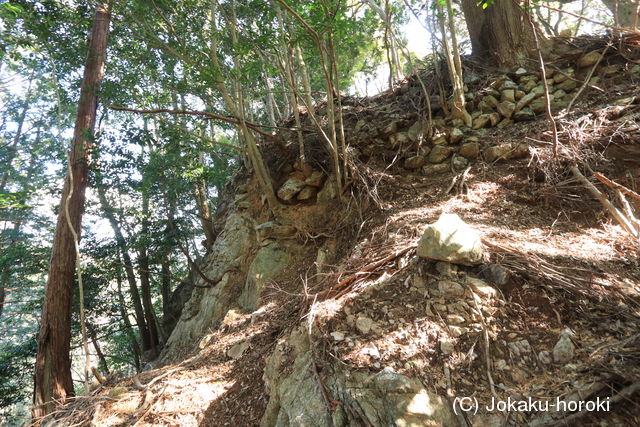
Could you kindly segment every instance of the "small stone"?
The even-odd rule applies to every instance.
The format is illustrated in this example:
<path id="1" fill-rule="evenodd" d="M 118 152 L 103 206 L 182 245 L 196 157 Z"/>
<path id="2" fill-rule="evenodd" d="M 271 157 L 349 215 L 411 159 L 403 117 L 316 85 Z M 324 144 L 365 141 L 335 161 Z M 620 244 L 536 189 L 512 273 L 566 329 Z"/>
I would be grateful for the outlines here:
<path id="1" fill-rule="evenodd" d="M 451 130 L 449 134 L 449 142 L 452 144 L 456 144 L 460 142 L 464 137 L 464 133 L 458 128 L 456 127 Z"/>
<path id="2" fill-rule="evenodd" d="M 538 99 L 534 101 L 530 104 L 530 106 L 531 110 L 535 113 L 543 113 L 546 109 L 546 101 L 543 99 Z"/>
<path id="3" fill-rule="evenodd" d="M 553 349 L 553 358 L 554 362 L 558 363 L 563 364 L 567 363 L 573 359 L 575 351 L 575 347 L 573 343 L 570 338 L 570 333 L 566 329 L 561 332 L 559 341 L 556 344 Z"/>
<path id="4" fill-rule="evenodd" d="M 634 65 L 631 69 L 631 72 L 637 75 L 640 75 L 640 64 L 636 64 L 638 65 Z"/>
<path id="5" fill-rule="evenodd" d="M 503 129 L 508 126 L 512 124 L 513 122 L 512 120 L 508 118 L 504 118 L 496 127 L 499 129 Z"/>
<path id="6" fill-rule="evenodd" d="M 501 101 L 503 102 L 507 101 L 512 103 L 515 102 L 515 89 L 506 89 L 501 92 Z M 499 105 L 498 107 L 498 112 L 499 110 Z"/>
<path id="7" fill-rule="evenodd" d="M 514 113 L 513 118 L 516 121 L 527 121 L 534 120 L 535 118 L 535 114 L 531 108 L 527 107 L 526 107 L 521 110 Z"/>
<path id="8" fill-rule="evenodd" d="M 380 359 L 381 356 L 379 351 L 377 347 L 373 345 L 361 349 L 359 353 L 363 355 L 367 355 L 373 358 L 374 359 Z"/>
<path id="9" fill-rule="evenodd" d="M 524 91 L 520 90 L 516 90 L 515 93 L 515 97 L 516 101 L 521 99 L 527 94 Z"/>
<path id="10" fill-rule="evenodd" d="M 469 142 L 461 145 L 458 154 L 468 159 L 474 159 L 478 157 L 480 149 L 480 144 L 476 142 Z"/>
<path id="11" fill-rule="evenodd" d="M 282 225 L 274 221 L 269 221 L 256 226 L 255 229 L 257 236 L 258 241 L 262 241 L 266 239 L 289 239 L 293 237 L 297 232 L 296 228 L 290 225 Z"/>
<path id="12" fill-rule="evenodd" d="M 502 266 L 497 264 L 490 264 L 482 269 L 482 274 L 485 279 L 500 286 L 506 285 L 508 283 L 511 274 L 509 270 Z"/>
<path id="13" fill-rule="evenodd" d="M 344 340 L 345 339 L 345 335 L 343 332 L 337 331 L 333 331 L 335 332 L 331 332 L 330 335 L 334 340 L 335 341 L 339 342 Z"/>
<path id="14" fill-rule="evenodd" d="M 424 127 L 422 121 L 418 120 L 411 126 L 407 132 L 407 135 L 410 141 L 414 142 L 418 142 L 421 138 L 424 133 Z"/>
<path id="15" fill-rule="evenodd" d="M 441 295 L 447 298 L 451 298 L 458 297 L 464 295 L 465 289 L 458 283 L 453 281 L 447 280 L 437 281 L 438 290 L 440 291 Z"/>
<path id="16" fill-rule="evenodd" d="M 483 99 L 491 108 L 495 109 L 497 106 L 499 102 L 493 95 L 488 95 L 483 98 Z"/>
<path id="17" fill-rule="evenodd" d="M 459 325 L 463 324 L 467 321 L 466 320 L 465 318 L 459 315 L 453 314 L 448 314 L 447 317 L 448 324 Z"/>
<path id="18" fill-rule="evenodd" d="M 437 164 L 427 165 L 422 168 L 422 170 L 423 174 L 428 176 L 437 175 L 444 173 L 449 172 L 450 169 L 448 164 L 444 163 L 439 163 L 441 164 Z"/>
<path id="19" fill-rule="evenodd" d="M 389 136 L 396 133 L 398 128 L 398 122 L 394 121 L 386 126 L 382 129 L 381 134 L 384 136 Z"/>
<path id="20" fill-rule="evenodd" d="M 557 88 L 565 91 L 566 92 L 570 92 L 577 88 L 578 84 L 575 80 L 572 79 L 568 79 L 557 85 Z"/>
<path id="21" fill-rule="evenodd" d="M 501 116 L 497 113 L 492 113 L 490 114 L 489 115 L 490 125 L 491 127 L 495 127 L 499 122 L 501 120 Z"/>
<path id="22" fill-rule="evenodd" d="M 486 283 L 482 280 L 477 278 L 467 277 L 467 283 L 477 295 L 486 298 L 492 298 L 497 296 L 497 290 Z"/>
<path id="23" fill-rule="evenodd" d="M 546 364 L 548 364 L 547 365 L 552 363 L 552 360 L 550 352 L 545 350 L 546 351 L 543 351 L 539 352 L 538 357 L 541 363 Z"/>
<path id="24" fill-rule="evenodd" d="M 474 120 L 473 121 L 473 129 L 480 129 L 485 127 L 489 124 L 491 120 L 490 119 L 489 114 L 483 114 L 479 116 Z"/>
<path id="25" fill-rule="evenodd" d="M 463 80 L 464 84 L 472 84 L 480 82 L 481 78 L 478 74 L 471 70 L 472 71 L 466 72 L 464 73 Z"/>
<path id="26" fill-rule="evenodd" d="M 459 156 L 454 156 L 452 160 L 452 165 L 455 170 L 461 170 L 465 168 L 468 164 L 469 163 L 467 159 L 463 157 Z"/>
<path id="27" fill-rule="evenodd" d="M 459 337 L 467 331 L 467 329 L 463 327 L 458 326 L 450 325 L 448 329 L 453 337 Z"/>
<path id="28" fill-rule="evenodd" d="M 316 187 L 321 187 L 324 181 L 325 177 L 324 173 L 320 171 L 313 171 L 309 177 L 305 179 L 305 184 L 309 186 Z"/>
<path id="29" fill-rule="evenodd" d="M 576 64 L 579 68 L 583 68 L 587 67 L 592 66 L 596 63 L 602 58 L 602 54 L 600 52 L 596 51 L 591 51 L 593 52 L 590 52 L 578 59 L 577 64 Z"/>
<path id="30" fill-rule="evenodd" d="M 564 97 L 568 94 L 563 90 L 561 89 L 557 89 L 557 90 L 553 92 L 554 99 L 559 99 Z"/>
<path id="31" fill-rule="evenodd" d="M 294 196 L 302 190 L 306 185 L 304 181 L 295 177 L 291 177 L 281 186 L 277 193 L 278 197 L 285 201 L 289 201 L 292 200 Z"/>
<path id="32" fill-rule="evenodd" d="M 504 101 L 499 104 L 497 108 L 499 113 L 506 118 L 510 118 L 515 110 L 516 106 L 515 102 L 509 101 Z"/>
<path id="33" fill-rule="evenodd" d="M 537 96 L 536 97 L 544 96 L 544 86 L 540 85 L 538 85 L 530 92 L 533 93 Z"/>
<path id="34" fill-rule="evenodd" d="M 537 96 L 537 94 L 530 92 L 517 102 L 516 106 L 515 107 L 515 112 L 519 111 L 531 103 Z"/>
<path id="35" fill-rule="evenodd" d="M 523 77 L 523 76 L 528 74 L 528 71 L 525 69 L 521 67 L 514 72 L 514 73 L 517 78 Z"/>
<path id="36" fill-rule="evenodd" d="M 446 133 L 445 133 L 441 131 L 436 131 L 432 137 L 432 144 L 437 145 L 446 145 L 447 143 L 447 138 Z"/>
<path id="37" fill-rule="evenodd" d="M 429 154 L 428 159 L 429 163 L 441 163 L 449 157 L 452 151 L 451 148 L 440 145 L 435 145 Z"/>
<path id="38" fill-rule="evenodd" d="M 483 113 L 488 113 L 493 112 L 493 108 L 485 101 L 483 100 L 479 102 L 477 108 L 479 110 Z"/>
<path id="39" fill-rule="evenodd" d="M 316 187 L 307 186 L 296 196 L 297 200 L 302 201 L 310 200 L 314 198 L 317 194 L 318 190 Z"/>
<path id="40" fill-rule="evenodd" d="M 508 154 L 511 152 L 512 148 L 510 144 L 507 143 L 487 148 L 483 151 L 483 155 L 486 161 L 490 163 L 500 159 L 507 159 Z"/>
<path id="41" fill-rule="evenodd" d="M 244 341 L 242 342 L 237 344 L 231 347 L 227 352 L 227 356 L 235 360 L 239 359 L 248 348 L 250 347 L 250 343 L 248 341 Z"/>
<path id="42" fill-rule="evenodd" d="M 422 156 L 413 156 L 406 159 L 405 158 L 404 164 L 404 168 L 411 170 L 419 169 L 420 168 L 426 163 L 426 159 Z"/>
<path id="43" fill-rule="evenodd" d="M 569 68 L 564 70 L 555 74 L 554 73 L 553 79 L 555 84 L 561 83 L 565 81 L 571 77 L 574 73 L 573 69 Z"/>
<path id="44" fill-rule="evenodd" d="M 532 90 L 537 86 L 537 82 L 533 80 L 529 80 L 522 86 L 524 91 L 526 92 L 530 92 Z"/>
<path id="45" fill-rule="evenodd" d="M 518 88 L 518 84 L 510 80 L 506 80 L 500 87 L 499 90 L 503 91 L 509 89 L 514 89 Z"/>
<path id="46" fill-rule="evenodd" d="M 454 352 L 455 348 L 454 343 L 448 340 L 441 340 L 440 343 L 440 348 L 443 354 L 448 355 Z"/>
<path id="47" fill-rule="evenodd" d="M 371 319 L 365 316 L 358 316 L 355 321 L 355 325 L 358 330 L 363 334 L 367 334 L 378 325 Z"/>
<path id="48" fill-rule="evenodd" d="M 403 145 L 409 142 L 410 141 L 407 132 L 399 132 L 401 133 L 396 133 L 389 136 L 389 142 L 392 147 L 398 147 Z"/>
<path id="49" fill-rule="evenodd" d="M 465 126 L 465 124 L 464 120 L 460 119 L 452 119 L 450 122 L 451 126 L 458 127 Z"/>

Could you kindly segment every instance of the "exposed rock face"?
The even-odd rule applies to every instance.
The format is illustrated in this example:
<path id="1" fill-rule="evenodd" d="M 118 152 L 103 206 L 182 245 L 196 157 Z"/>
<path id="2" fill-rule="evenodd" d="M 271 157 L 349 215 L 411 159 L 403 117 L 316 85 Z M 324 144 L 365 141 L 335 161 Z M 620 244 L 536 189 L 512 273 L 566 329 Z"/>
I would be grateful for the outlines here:
<path id="1" fill-rule="evenodd" d="M 177 351 L 184 346 L 191 345 L 207 332 L 209 327 L 224 316 L 230 304 L 233 293 L 233 288 L 237 286 L 238 277 L 233 280 L 231 276 L 242 276 L 241 273 L 229 273 L 223 275 L 222 280 L 215 286 L 207 288 L 195 288 L 183 309 L 179 320 L 165 347 L 171 351 Z M 242 271 L 242 259 L 247 257 L 251 248 L 256 240 L 254 230 L 248 218 L 235 212 L 228 216 L 223 230 L 217 239 L 201 266 L 202 272 L 210 278 L 216 278 L 231 265 L 238 265 Z M 195 284 L 202 286 L 208 285 L 200 276 L 194 275 Z M 170 356 L 166 353 L 163 357 Z"/>
<path id="2" fill-rule="evenodd" d="M 447 400 L 430 391 L 426 390 L 420 381 L 385 369 L 377 373 L 355 371 L 345 372 L 341 366 L 323 366 L 323 380 L 330 397 L 344 404 L 337 405 L 332 414 L 328 412 L 314 375 L 309 368 L 311 351 L 308 337 L 304 330 L 296 329 L 286 340 L 281 340 L 273 354 L 268 358 L 264 378 L 271 397 L 261 423 L 263 427 L 280 426 L 339 427 L 357 425 L 388 426 L 457 426 L 458 422 Z M 285 365 L 291 369 L 284 370 Z"/>
<path id="3" fill-rule="evenodd" d="M 483 248 L 478 232 L 462 221 L 458 215 L 454 214 L 442 214 L 438 220 L 426 228 L 416 250 L 417 255 L 423 258 L 440 260 L 458 264 L 471 265 L 481 263 L 483 256 Z"/>
<path id="4" fill-rule="evenodd" d="M 291 258 L 289 253 L 277 242 L 273 242 L 260 248 L 249 268 L 243 292 L 240 298 L 239 304 L 244 309 L 248 311 L 252 311 L 256 310 L 259 296 L 263 288 L 281 272 L 288 264 Z"/>

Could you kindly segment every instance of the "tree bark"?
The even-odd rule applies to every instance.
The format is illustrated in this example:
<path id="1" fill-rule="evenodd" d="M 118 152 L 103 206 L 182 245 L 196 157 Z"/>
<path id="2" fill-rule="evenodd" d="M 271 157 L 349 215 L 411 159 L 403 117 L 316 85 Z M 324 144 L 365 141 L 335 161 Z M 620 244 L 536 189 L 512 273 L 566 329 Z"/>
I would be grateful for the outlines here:
<path id="1" fill-rule="evenodd" d="M 39 423 L 42 417 L 54 411 L 57 406 L 65 403 L 68 397 L 73 396 L 74 392 L 71 370 L 70 348 L 71 328 L 71 305 L 76 259 L 75 242 L 72 231 L 68 225 L 63 206 L 69 197 L 69 219 L 77 235 L 80 236 L 82 215 L 84 210 L 85 194 L 92 147 L 94 143 L 92 139 L 96 118 L 98 99 L 98 90 L 103 74 L 110 20 L 110 5 L 108 0 L 96 6 L 89 47 L 80 94 L 72 144 L 69 157 L 69 168 L 72 176 L 67 175 L 62 192 L 62 201 L 58 216 L 40 325 L 38 347 L 35 365 L 34 393 L 32 414 L 34 423 Z"/>
<path id="2" fill-rule="evenodd" d="M 472 44 L 472 56 L 483 59 L 489 58 L 494 64 L 503 69 L 518 65 L 524 64 L 527 58 L 535 57 L 535 45 L 532 31 L 527 21 L 526 12 L 513 0 L 496 0 L 484 9 L 474 0 L 461 0 L 462 8 Z M 546 46 L 546 41 L 541 38 L 540 42 L 544 53 Z"/>

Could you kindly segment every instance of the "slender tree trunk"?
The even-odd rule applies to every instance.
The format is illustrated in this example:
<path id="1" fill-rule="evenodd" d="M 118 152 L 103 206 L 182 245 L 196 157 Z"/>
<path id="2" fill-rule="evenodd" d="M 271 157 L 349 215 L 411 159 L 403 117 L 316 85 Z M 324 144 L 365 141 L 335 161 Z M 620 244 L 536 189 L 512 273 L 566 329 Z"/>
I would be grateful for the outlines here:
<path id="1" fill-rule="evenodd" d="M 6 260 L 0 272 L 0 319 L 2 316 L 6 292 L 5 290 L 11 278 L 11 273 L 13 264 L 11 260 Z M 14 247 L 18 241 L 17 237 L 20 231 L 20 228 L 22 224 L 22 219 L 18 218 L 14 223 L 11 237 L 8 242 L 8 248 Z M 30 183 L 33 176 L 33 172 L 36 160 L 36 155 L 33 151 L 30 155 L 29 164 L 27 170 L 26 182 Z M 40 142 L 40 134 L 41 130 L 39 126 L 36 133 L 35 145 L 38 146 Z M 20 200 L 21 205 L 26 203 L 26 199 Z"/>
<path id="2" fill-rule="evenodd" d="M 264 160 L 257 146 L 254 136 L 246 125 L 244 109 L 244 103 L 240 93 L 235 90 L 236 98 L 232 98 L 223 81 L 219 78 L 217 86 L 221 93 L 225 106 L 240 122 L 238 129 L 244 141 L 246 147 L 247 155 L 255 171 L 261 187 L 264 192 L 270 208 L 275 210 L 280 204 L 275 194 L 269 173 L 264 163 Z M 222 75 L 222 69 L 217 54 L 217 39 L 218 35 L 215 21 L 216 15 L 216 0 L 212 0 L 211 4 L 210 21 L 211 27 L 210 58 L 212 67 L 217 75 Z M 234 11 L 232 21 L 227 24 L 235 46 L 236 32 L 235 13 Z M 234 57 L 234 67 L 237 76 L 238 67 L 237 58 Z"/>
<path id="3" fill-rule="evenodd" d="M 107 375 L 111 374 L 105 357 L 102 351 L 98 341 L 96 332 L 94 326 L 89 322 L 87 322 L 87 330 L 92 343 L 99 361 L 105 374 Z"/>
<path id="4" fill-rule="evenodd" d="M 193 183 L 194 189 L 194 196 L 197 208 L 199 213 L 199 217 L 205 237 L 205 246 L 207 250 L 210 250 L 215 241 L 216 235 L 213 224 L 211 213 L 210 204 L 206 183 L 203 179 L 199 178 Z M 199 161 L 200 165 L 204 165 L 204 153 L 199 153 Z M 205 135 L 206 129 L 203 129 L 202 134 L 203 138 Z"/>
<path id="5" fill-rule="evenodd" d="M 126 304 L 122 290 L 122 276 L 120 268 L 118 266 L 116 275 L 117 285 L 117 293 L 119 304 L 119 309 L 121 317 L 125 325 L 125 330 L 130 340 L 132 352 L 136 369 L 139 373 L 141 367 L 140 359 L 141 361 L 142 352 L 138 341 L 136 337 L 129 319 L 127 311 Z"/>
<path id="6" fill-rule="evenodd" d="M 171 280 L 170 259 L 170 255 L 166 253 L 161 264 L 162 281 L 161 288 L 162 297 L 163 319 L 167 318 L 169 310 L 169 304 L 171 296 Z"/>
<path id="7" fill-rule="evenodd" d="M 140 269 L 140 277 L 142 300 L 144 311 L 144 317 L 149 331 L 150 347 L 152 358 L 155 359 L 159 354 L 158 344 L 159 346 L 158 331 L 156 325 L 151 294 L 151 285 L 149 272 L 150 270 L 149 259 L 147 250 L 147 246 L 144 241 L 139 251 L 138 262 Z M 143 187 L 142 202 L 142 225 L 141 232 L 143 239 L 148 239 L 149 231 L 149 197 L 147 193 L 147 189 Z"/>
<path id="8" fill-rule="evenodd" d="M 96 9 L 81 89 L 73 140 L 69 158 L 69 167 L 72 175 L 66 177 L 62 193 L 62 200 L 58 217 L 52 252 L 38 339 L 38 348 L 35 365 L 34 393 L 32 414 L 34 422 L 39 422 L 42 417 L 52 412 L 57 406 L 65 403 L 67 398 L 74 395 L 73 383 L 71 373 L 70 345 L 71 331 L 71 304 L 76 258 L 75 240 L 66 220 L 64 205 L 69 197 L 68 208 L 69 219 L 77 235 L 80 235 L 90 157 L 93 144 L 92 138 L 95 124 L 98 99 L 98 90 L 103 74 L 110 20 L 110 5 L 108 0 L 99 4 Z"/>
<path id="9" fill-rule="evenodd" d="M 452 117 L 463 120 L 466 126 L 471 127 L 472 123 L 472 118 L 466 110 L 463 85 L 462 67 L 458 48 L 456 32 L 453 17 L 452 5 L 450 0 L 446 0 L 445 4 L 447 8 L 446 13 L 442 6 L 438 4 L 439 16 L 441 28 L 443 45 L 448 65 L 449 73 L 453 88 L 453 100 Z M 449 37 L 451 43 L 449 44 Z"/>
<path id="10" fill-rule="evenodd" d="M 0 193 L 4 193 L 8 179 L 11 170 L 11 166 L 17 152 L 17 147 L 21 137 L 22 137 L 22 131 L 23 127 L 29 107 L 32 90 L 33 76 L 33 72 L 29 79 L 28 87 L 22 109 L 17 119 L 17 128 L 11 145 L 9 148 L 9 155 L 6 162 L 2 176 L 0 179 Z"/>
<path id="11" fill-rule="evenodd" d="M 151 349 L 151 342 L 149 330 L 145 319 L 143 306 L 137 284 L 132 260 L 127 249 L 126 241 L 119 224 L 110 206 L 105 194 L 103 186 L 97 184 L 97 191 L 101 207 L 110 224 L 115 236 L 117 246 L 124 265 L 126 277 L 129 285 L 129 290 L 134 309 L 134 315 L 142 341 L 143 352 Z"/>

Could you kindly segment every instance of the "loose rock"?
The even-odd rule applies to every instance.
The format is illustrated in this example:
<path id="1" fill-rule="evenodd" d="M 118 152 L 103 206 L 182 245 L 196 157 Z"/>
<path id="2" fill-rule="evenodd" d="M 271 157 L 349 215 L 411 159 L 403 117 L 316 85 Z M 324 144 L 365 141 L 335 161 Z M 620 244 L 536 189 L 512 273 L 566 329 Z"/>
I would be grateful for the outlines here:
<path id="1" fill-rule="evenodd" d="M 471 265 L 480 263 L 483 256 L 483 247 L 478 232 L 466 223 L 456 214 L 442 214 L 438 220 L 426 228 L 416 250 L 418 256 L 424 258 L 446 261 L 458 264 Z"/>

